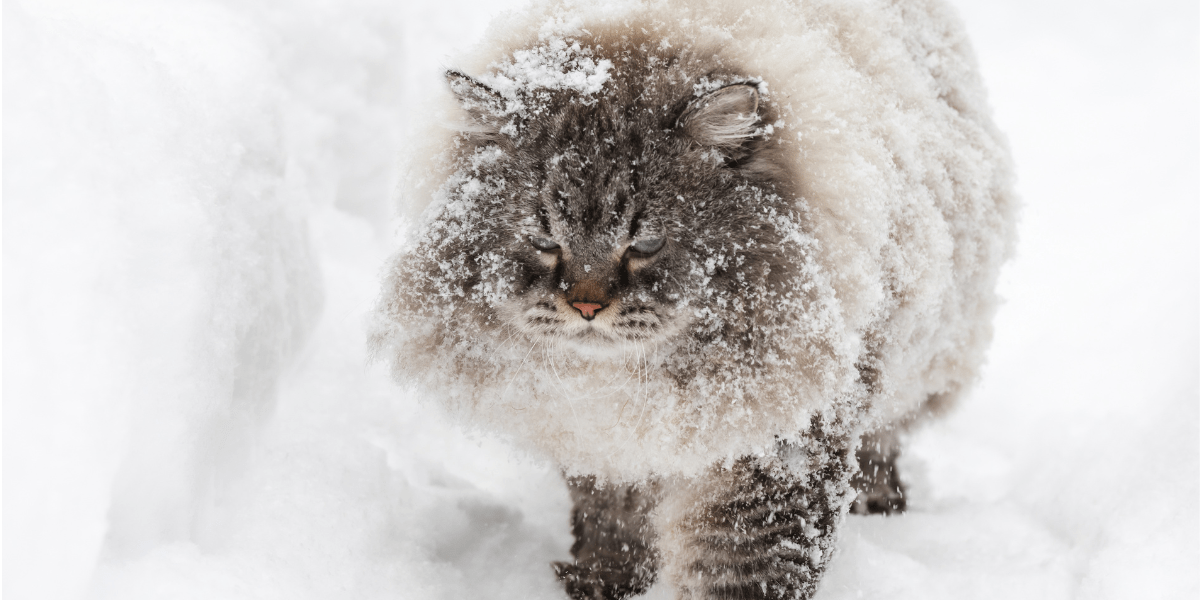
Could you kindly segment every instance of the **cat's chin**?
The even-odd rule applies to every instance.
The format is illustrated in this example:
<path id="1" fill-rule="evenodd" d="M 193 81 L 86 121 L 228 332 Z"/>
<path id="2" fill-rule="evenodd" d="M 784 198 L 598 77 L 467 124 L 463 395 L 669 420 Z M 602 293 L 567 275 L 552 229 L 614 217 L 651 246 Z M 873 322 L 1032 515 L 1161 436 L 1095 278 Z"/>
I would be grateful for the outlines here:
<path id="1" fill-rule="evenodd" d="M 581 330 L 552 334 L 538 332 L 532 337 L 563 351 L 572 353 L 583 358 L 624 360 L 630 353 L 643 353 L 658 345 L 656 341 L 644 340 L 633 341 L 611 336 L 597 329 L 590 328 Z"/>
<path id="2" fill-rule="evenodd" d="M 572 351 L 583 358 L 604 359 L 623 359 L 631 353 L 644 352 L 647 345 L 653 346 L 653 344 L 639 343 L 623 340 L 614 339 L 594 331 L 589 331 L 575 336 L 560 339 L 558 345 L 567 350 Z"/>

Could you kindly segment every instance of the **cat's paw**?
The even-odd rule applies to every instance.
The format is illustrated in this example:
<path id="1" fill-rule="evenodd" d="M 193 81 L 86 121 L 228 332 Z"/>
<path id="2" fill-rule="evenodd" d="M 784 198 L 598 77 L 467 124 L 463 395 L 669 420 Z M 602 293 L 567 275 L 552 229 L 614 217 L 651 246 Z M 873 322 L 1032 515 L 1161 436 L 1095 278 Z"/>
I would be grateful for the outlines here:
<path id="1" fill-rule="evenodd" d="M 593 568 L 573 563 L 558 561 L 550 563 L 559 580 L 563 583 L 568 596 L 573 600 L 622 600 L 644 592 L 649 586 L 650 582 L 634 574 L 624 571 L 600 568 Z"/>
<path id="2" fill-rule="evenodd" d="M 880 432 L 863 438 L 863 443 L 856 453 L 860 471 L 853 476 L 852 483 L 858 494 L 851 508 L 851 513 L 860 515 L 877 514 L 891 515 L 905 512 L 907 506 L 905 490 L 897 465 L 900 452 L 898 439 L 894 433 Z"/>
<path id="3" fill-rule="evenodd" d="M 878 514 L 892 515 L 905 512 L 907 507 L 903 486 L 898 481 L 893 484 L 878 485 L 864 491 L 860 491 L 851 507 L 850 513 L 859 515 Z"/>

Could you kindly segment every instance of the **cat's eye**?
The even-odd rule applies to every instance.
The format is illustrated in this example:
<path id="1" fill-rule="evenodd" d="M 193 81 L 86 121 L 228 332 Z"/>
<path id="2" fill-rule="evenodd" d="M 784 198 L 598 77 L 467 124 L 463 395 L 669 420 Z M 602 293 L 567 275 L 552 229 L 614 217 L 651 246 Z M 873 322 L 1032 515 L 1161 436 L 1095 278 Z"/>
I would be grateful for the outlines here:
<path id="1" fill-rule="evenodd" d="M 665 239 L 661 238 L 640 239 L 629 247 L 631 251 L 635 256 L 646 257 L 653 255 L 662 249 L 665 244 Z"/>
<path id="2" fill-rule="evenodd" d="M 533 246 L 538 250 L 542 252 L 551 252 L 560 248 L 559 244 L 549 239 L 540 237 L 533 237 L 530 241 Z"/>

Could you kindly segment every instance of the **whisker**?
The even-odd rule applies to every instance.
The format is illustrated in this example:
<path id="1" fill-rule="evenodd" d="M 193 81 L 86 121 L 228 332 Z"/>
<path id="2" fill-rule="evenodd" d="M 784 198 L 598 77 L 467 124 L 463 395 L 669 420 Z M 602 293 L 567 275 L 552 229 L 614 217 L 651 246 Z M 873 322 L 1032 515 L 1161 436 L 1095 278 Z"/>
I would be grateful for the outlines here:
<path id="1" fill-rule="evenodd" d="M 512 327 L 513 333 L 511 334 L 497 346 L 496 353 L 499 354 L 504 350 L 504 346 L 514 339 L 517 335 L 521 333 L 521 329 L 517 327 Z"/>
<path id="2" fill-rule="evenodd" d="M 648 380 L 649 370 L 649 359 L 646 352 L 644 343 L 639 342 L 639 346 L 641 350 L 643 368 L 642 377 L 639 378 L 639 393 L 643 392 L 643 385 Z M 642 406 L 638 418 L 630 432 L 626 442 L 631 441 L 633 435 L 637 435 L 638 428 L 640 428 L 650 401 L 650 396 L 648 392 L 643 399 Z"/>
<path id="3" fill-rule="evenodd" d="M 567 402 L 575 424 L 575 430 L 576 432 L 580 431 L 579 421 L 578 416 L 574 408 L 574 404 L 558 371 L 555 363 L 552 359 L 550 363 L 551 370 L 558 382 L 563 396 Z M 560 350 L 559 344 L 556 340 L 556 350 Z"/>
<path id="4" fill-rule="evenodd" d="M 634 397 L 628 397 L 624 403 L 621 406 L 618 413 L 617 418 L 613 425 L 608 427 L 603 430 L 608 431 L 618 426 L 622 420 L 625 409 L 633 398 Z"/>
<path id="5" fill-rule="evenodd" d="M 510 388 L 515 380 L 522 372 L 524 366 L 530 355 L 536 347 L 536 343 L 531 345 L 525 356 L 506 386 L 500 397 L 501 401 L 503 402 L 507 395 Z"/>

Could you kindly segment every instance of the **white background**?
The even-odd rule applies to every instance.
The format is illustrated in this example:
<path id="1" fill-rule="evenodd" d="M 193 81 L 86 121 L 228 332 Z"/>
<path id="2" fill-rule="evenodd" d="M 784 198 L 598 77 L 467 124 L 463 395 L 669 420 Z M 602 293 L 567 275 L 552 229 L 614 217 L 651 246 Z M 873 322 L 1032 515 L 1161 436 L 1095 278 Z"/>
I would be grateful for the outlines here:
<path id="1" fill-rule="evenodd" d="M 469 438 L 391 383 L 365 356 L 363 326 L 383 260 L 396 243 L 392 203 L 400 156 L 428 111 L 421 108 L 455 53 L 477 39 L 500 4 L 454 0 L 410 5 L 373 0 L 181 1 L 168 3 L 8 2 L 4 12 L 4 582 L 6 598 L 562 598 L 547 561 L 567 558 L 569 502 L 554 470 L 519 460 L 496 441 Z M 1010 135 L 1024 201 L 1018 257 L 1001 276 L 1005 298 L 988 367 L 976 392 L 956 414 L 915 436 L 904 464 L 911 487 L 911 511 L 900 518 L 852 517 L 818 598 L 1194 598 L 1200 595 L 1200 398 L 1200 176 L 1197 5 L 1189 1 L 1015 1 L 957 3 L 972 36 L 1000 126 Z"/>

